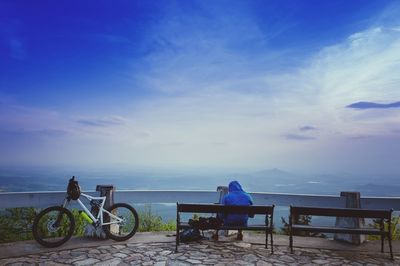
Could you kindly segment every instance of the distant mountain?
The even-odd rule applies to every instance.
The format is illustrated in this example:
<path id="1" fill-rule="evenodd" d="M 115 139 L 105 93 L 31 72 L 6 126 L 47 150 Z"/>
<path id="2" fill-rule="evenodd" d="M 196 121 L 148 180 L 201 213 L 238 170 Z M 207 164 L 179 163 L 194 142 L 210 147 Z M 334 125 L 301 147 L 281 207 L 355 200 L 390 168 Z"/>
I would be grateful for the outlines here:
<path id="1" fill-rule="evenodd" d="M 286 191 L 290 187 L 294 187 L 296 183 L 300 182 L 301 177 L 292 173 L 288 172 L 275 168 L 244 174 L 242 174 L 242 179 L 240 180 L 242 184 L 247 190 L 252 191 L 256 191 L 260 192 L 262 191 L 277 192 Z"/>
<path id="2" fill-rule="evenodd" d="M 285 179 L 288 180 L 288 179 L 292 180 L 300 177 L 298 175 L 276 168 L 272 168 L 274 169 L 270 169 L 254 172 L 255 173 L 251 173 L 248 175 L 255 177 L 266 177 L 274 179 L 285 180 Z"/>
<path id="3" fill-rule="evenodd" d="M 18 176 L 14 175 L 12 176 L 0 176 L 0 190 L 4 192 L 5 191 L 9 192 L 36 191 L 61 191 L 66 189 L 67 183 L 63 178 L 45 177 Z"/>
<path id="4" fill-rule="evenodd" d="M 396 196 L 396 197 L 400 196 L 400 186 L 398 185 L 388 185 L 380 184 L 368 183 L 368 184 L 356 186 L 356 191 L 361 191 L 362 195 L 375 196 Z"/>

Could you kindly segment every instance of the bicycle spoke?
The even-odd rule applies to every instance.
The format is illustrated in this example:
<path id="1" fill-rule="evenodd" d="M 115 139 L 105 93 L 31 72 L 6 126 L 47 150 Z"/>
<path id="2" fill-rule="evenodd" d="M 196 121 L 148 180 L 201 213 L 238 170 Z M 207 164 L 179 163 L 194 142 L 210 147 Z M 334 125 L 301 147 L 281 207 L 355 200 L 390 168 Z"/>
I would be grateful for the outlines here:
<path id="1" fill-rule="evenodd" d="M 70 238 L 73 232 L 74 227 L 74 223 L 72 215 L 67 209 L 60 207 L 51 207 L 42 211 L 35 219 L 33 227 L 33 234 L 36 240 L 41 244 L 45 246 L 52 247 L 58 246 L 62 244 Z"/>
<path id="2" fill-rule="evenodd" d="M 138 217 L 136 212 L 131 206 L 127 204 L 120 203 L 112 206 L 109 212 L 104 212 L 104 223 L 109 225 L 104 226 L 107 235 L 111 238 L 118 241 L 123 240 L 129 239 L 136 232 L 138 225 Z"/>

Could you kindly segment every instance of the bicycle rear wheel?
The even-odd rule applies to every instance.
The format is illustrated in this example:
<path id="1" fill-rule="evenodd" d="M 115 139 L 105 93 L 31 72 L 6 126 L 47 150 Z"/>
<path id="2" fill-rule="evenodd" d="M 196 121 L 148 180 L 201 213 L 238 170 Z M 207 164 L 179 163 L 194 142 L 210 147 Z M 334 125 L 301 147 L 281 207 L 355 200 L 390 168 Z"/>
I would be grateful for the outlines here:
<path id="1" fill-rule="evenodd" d="M 108 211 L 112 214 L 110 215 L 105 212 L 103 217 L 104 223 L 111 223 L 108 225 L 103 225 L 104 231 L 109 238 L 118 241 L 123 241 L 128 239 L 132 237 L 136 232 L 138 228 L 139 222 L 138 214 L 134 208 L 128 204 L 122 203 L 118 203 L 111 206 Z"/>
<path id="2" fill-rule="evenodd" d="M 40 244 L 46 247 L 55 247 L 59 246 L 63 244 L 70 239 L 74 231 L 75 226 L 75 222 L 72 213 L 68 209 L 58 206 L 50 207 L 42 211 L 35 217 L 32 229 L 35 240 Z"/>

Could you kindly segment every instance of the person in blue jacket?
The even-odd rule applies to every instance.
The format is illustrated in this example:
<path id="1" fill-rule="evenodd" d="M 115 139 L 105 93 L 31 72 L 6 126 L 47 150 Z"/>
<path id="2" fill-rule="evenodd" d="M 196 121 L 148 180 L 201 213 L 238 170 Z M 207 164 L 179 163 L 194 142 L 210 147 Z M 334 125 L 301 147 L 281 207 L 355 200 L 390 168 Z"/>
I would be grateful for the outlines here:
<path id="1" fill-rule="evenodd" d="M 246 206 L 253 205 L 252 199 L 250 195 L 244 191 L 238 181 L 233 181 L 229 183 L 229 193 L 224 196 L 221 203 L 224 205 L 235 205 Z M 248 216 L 247 214 L 227 214 L 222 217 L 224 225 L 234 225 L 247 226 Z M 240 230 L 237 238 L 241 240 L 243 237 Z"/>

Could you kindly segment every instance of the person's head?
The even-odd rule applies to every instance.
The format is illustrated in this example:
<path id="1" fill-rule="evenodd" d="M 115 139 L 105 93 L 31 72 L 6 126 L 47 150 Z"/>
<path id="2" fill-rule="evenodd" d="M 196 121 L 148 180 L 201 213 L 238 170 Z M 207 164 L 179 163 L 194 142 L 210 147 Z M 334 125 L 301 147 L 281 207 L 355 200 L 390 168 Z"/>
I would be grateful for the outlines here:
<path id="1" fill-rule="evenodd" d="M 229 192 L 239 191 L 243 191 L 243 190 L 239 182 L 237 181 L 231 181 L 229 184 Z"/>

